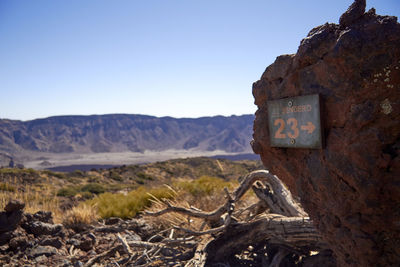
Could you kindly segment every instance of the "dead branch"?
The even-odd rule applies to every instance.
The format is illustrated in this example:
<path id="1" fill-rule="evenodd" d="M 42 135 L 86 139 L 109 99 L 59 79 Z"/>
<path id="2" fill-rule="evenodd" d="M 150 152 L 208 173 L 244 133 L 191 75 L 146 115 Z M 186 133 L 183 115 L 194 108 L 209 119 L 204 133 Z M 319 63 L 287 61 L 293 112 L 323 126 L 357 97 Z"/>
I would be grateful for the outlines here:
<path id="1" fill-rule="evenodd" d="M 108 257 L 123 249 L 123 247 L 122 245 L 118 245 L 102 253 L 97 255 L 97 256 L 90 259 L 84 266 L 85 267 L 89 267 L 93 265 L 98 262 L 104 258 Z"/>
<path id="2" fill-rule="evenodd" d="M 250 245 L 264 244 L 279 247 L 278 252 L 272 255 L 270 266 L 278 266 L 288 253 L 297 253 L 301 255 L 309 255 L 309 251 L 320 251 L 327 248 L 320 235 L 316 230 L 307 214 L 293 198 L 290 192 L 277 177 L 264 170 L 249 173 L 241 182 L 237 189 L 232 194 L 225 190 L 227 200 L 222 206 L 211 212 L 206 212 L 193 208 L 186 208 L 174 206 L 168 203 L 166 208 L 157 212 L 146 212 L 145 215 L 156 216 L 171 212 L 181 213 L 191 217 L 202 218 L 211 228 L 204 231 L 201 227 L 200 231 L 174 226 L 174 229 L 184 232 L 192 238 L 201 236 L 203 240 L 198 244 L 193 258 L 185 266 L 203 266 L 208 263 L 217 262 L 222 262 L 236 253 L 244 250 Z M 235 211 L 235 205 L 251 187 L 260 201 L 245 210 L 252 212 L 249 220 L 239 223 L 233 216 Z M 172 238 L 170 244 L 164 239 L 161 244 L 165 246 L 179 245 L 180 242 L 172 242 Z M 261 215 L 268 208 L 271 213 Z M 156 247 L 154 243 L 143 247 Z M 241 210 L 239 214 L 245 211 Z"/>
<path id="3" fill-rule="evenodd" d="M 230 194 L 226 188 L 223 188 L 227 196 L 227 200 L 225 204 L 213 211 L 209 212 L 205 212 L 201 210 L 193 208 L 192 207 L 188 209 L 186 208 L 174 206 L 167 202 L 166 204 L 168 208 L 161 210 L 157 212 L 153 212 L 145 211 L 143 215 L 152 216 L 159 216 L 167 213 L 174 212 L 181 213 L 193 217 L 198 218 L 202 218 L 210 224 L 215 226 L 215 223 L 220 221 L 222 215 L 227 212 L 230 208 L 233 202 L 232 198 Z"/>
<path id="4" fill-rule="evenodd" d="M 123 237 L 118 233 L 117 236 L 118 240 L 122 243 L 124 251 L 129 255 L 130 255 L 131 257 L 132 253 L 131 249 L 125 238 Z"/>
<path id="5" fill-rule="evenodd" d="M 270 208 L 275 211 L 273 213 L 281 214 L 287 216 L 299 217 L 302 216 L 307 216 L 307 214 L 297 202 L 293 198 L 290 192 L 280 180 L 277 176 L 271 174 L 266 170 L 260 170 L 252 172 L 245 177 L 238 188 L 233 193 L 235 197 L 234 200 L 235 202 L 242 197 L 247 190 L 257 181 L 261 181 L 266 183 L 270 186 L 263 185 L 265 186 L 265 190 L 260 194 L 261 189 L 256 192 L 255 192 L 259 198 L 267 203 Z"/>
<path id="6" fill-rule="evenodd" d="M 199 211 L 199 210 L 191 208 L 189 209 L 183 207 L 179 207 L 171 205 L 170 203 L 166 203 L 168 208 L 155 212 L 144 211 L 144 215 L 151 216 L 159 216 L 167 213 L 174 212 L 180 213 L 193 217 L 200 218 L 211 221 L 219 219 L 222 214 L 226 212 L 227 208 L 227 204 L 226 204 L 215 210 L 210 212 Z"/>
<path id="7" fill-rule="evenodd" d="M 213 234 L 224 230 L 226 227 L 227 226 L 223 225 L 219 227 L 218 227 L 203 231 L 196 231 L 185 228 L 177 227 L 179 226 L 174 226 L 175 228 L 176 229 L 184 232 L 194 236 L 200 236 L 209 234 Z"/>

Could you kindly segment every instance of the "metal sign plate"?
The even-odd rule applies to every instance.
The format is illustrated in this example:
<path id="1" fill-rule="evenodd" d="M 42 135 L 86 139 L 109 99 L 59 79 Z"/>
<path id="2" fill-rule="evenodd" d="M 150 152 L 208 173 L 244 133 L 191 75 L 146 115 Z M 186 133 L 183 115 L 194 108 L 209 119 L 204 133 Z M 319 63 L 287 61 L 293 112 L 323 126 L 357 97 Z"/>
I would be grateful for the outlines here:
<path id="1" fill-rule="evenodd" d="M 267 101 L 268 113 L 268 120 L 270 136 L 270 143 L 272 147 L 305 148 L 313 148 L 315 149 L 322 148 L 322 142 L 320 116 L 320 107 L 319 94 L 314 95 L 302 96 L 271 101 Z"/>

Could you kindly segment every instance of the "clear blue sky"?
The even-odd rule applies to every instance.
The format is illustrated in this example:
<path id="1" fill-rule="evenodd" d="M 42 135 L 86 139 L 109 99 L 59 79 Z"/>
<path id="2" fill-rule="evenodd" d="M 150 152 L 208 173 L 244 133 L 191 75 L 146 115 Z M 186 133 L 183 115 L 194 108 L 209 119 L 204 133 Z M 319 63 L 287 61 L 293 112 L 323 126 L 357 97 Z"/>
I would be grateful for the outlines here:
<path id="1" fill-rule="evenodd" d="M 251 92 L 252 83 L 259 79 L 266 67 L 282 54 L 295 53 L 300 42 L 312 28 L 327 22 L 336 22 L 353 0 L 281 0 L 277 1 L 267 0 L 167 0 L 117 1 L 87 0 L 83 1 L 49 0 L 0 0 L 0 118 L 27 120 L 57 115 L 124 113 L 161 116 L 192 117 L 254 113 L 256 109 Z M 367 8 L 375 7 L 378 14 L 384 14 L 400 16 L 400 0 L 375 0 L 367 2 Z"/>

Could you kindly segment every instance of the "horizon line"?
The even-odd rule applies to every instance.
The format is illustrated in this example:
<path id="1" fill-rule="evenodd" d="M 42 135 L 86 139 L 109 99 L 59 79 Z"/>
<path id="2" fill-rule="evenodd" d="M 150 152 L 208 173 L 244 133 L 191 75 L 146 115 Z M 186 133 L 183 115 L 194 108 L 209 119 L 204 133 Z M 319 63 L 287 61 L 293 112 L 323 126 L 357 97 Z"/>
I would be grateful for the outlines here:
<path id="1" fill-rule="evenodd" d="M 0 117 L 0 120 L 19 121 L 23 122 L 27 122 L 37 120 L 43 120 L 51 118 L 62 117 L 86 117 L 101 116 L 122 115 L 151 117 L 158 118 L 163 118 L 184 119 L 197 119 L 201 118 L 222 117 L 236 117 L 252 115 L 255 116 L 255 113 L 237 114 L 224 115 L 218 114 L 212 115 L 208 115 L 192 117 L 178 117 L 166 115 L 162 116 L 153 115 L 137 113 L 105 113 L 103 114 L 73 114 L 55 115 L 51 115 L 46 117 L 42 117 L 31 119 L 16 119 L 4 118 Z"/>

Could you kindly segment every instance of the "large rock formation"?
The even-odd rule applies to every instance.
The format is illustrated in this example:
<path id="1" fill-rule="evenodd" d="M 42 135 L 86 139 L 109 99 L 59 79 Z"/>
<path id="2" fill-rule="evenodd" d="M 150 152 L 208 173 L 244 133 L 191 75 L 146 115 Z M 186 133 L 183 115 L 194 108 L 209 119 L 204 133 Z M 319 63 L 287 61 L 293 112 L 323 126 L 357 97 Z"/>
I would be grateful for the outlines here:
<path id="1" fill-rule="evenodd" d="M 336 255 L 340 266 L 393 266 L 400 263 L 400 64 L 400 26 L 396 17 L 376 15 L 374 8 L 364 13 L 365 1 L 356 1 L 341 18 L 340 24 L 326 24 L 312 29 L 306 38 L 302 40 L 296 54 L 279 56 L 274 63 L 267 68 L 260 80 L 253 84 L 253 93 L 258 109 L 256 113 L 252 146 L 254 151 L 261 156 L 264 165 L 286 183 L 294 194 L 298 196 L 301 202 Z M 321 116 L 325 145 L 323 149 L 271 148 L 269 138 L 267 106 L 265 101 L 310 94 L 317 94 L 321 95 L 322 109 Z"/>

